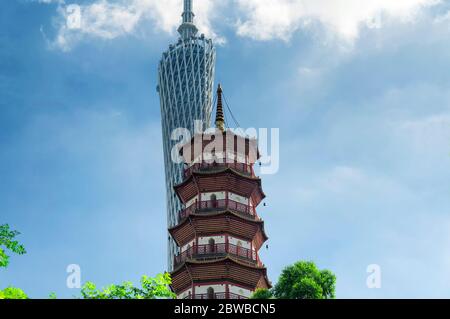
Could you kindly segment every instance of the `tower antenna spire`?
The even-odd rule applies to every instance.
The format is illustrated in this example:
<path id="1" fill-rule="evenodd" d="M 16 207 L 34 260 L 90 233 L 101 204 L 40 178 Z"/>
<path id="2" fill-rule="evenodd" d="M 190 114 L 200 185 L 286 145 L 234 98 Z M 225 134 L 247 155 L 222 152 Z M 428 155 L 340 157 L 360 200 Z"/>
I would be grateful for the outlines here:
<path id="1" fill-rule="evenodd" d="M 217 128 L 221 131 L 224 132 L 225 130 L 225 123 L 223 109 L 222 96 L 222 92 L 223 92 L 220 84 L 218 85 L 217 94 L 217 106 L 215 123 L 216 127 Z"/>
<path id="2" fill-rule="evenodd" d="M 184 0 L 184 7 L 182 15 L 182 23 L 178 29 L 178 31 L 180 34 L 183 40 L 186 40 L 193 36 L 197 34 L 198 30 L 194 24 L 194 19 L 195 15 L 193 12 L 193 0 Z"/>

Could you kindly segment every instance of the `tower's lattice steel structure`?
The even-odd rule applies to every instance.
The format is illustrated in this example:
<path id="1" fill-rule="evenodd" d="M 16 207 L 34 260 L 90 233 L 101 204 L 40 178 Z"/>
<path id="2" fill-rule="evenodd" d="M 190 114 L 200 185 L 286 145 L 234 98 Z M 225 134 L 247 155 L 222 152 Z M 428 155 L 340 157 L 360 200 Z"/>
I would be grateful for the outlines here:
<path id="1" fill-rule="evenodd" d="M 181 182 L 183 168 L 181 164 L 175 164 L 171 157 L 171 151 L 176 142 L 171 140 L 171 134 L 175 128 L 187 128 L 194 134 L 194 123 L 197 119 L 203 122 L 203 129 L 209 126 L 212 112 L 212 97 L 215 66 L 215 49 L 211 39 L 207 39 L 204 35 L 197 36 L 198 31 L 193 22 L 194 16 L 192 4 L 192 0 L 184 0 L 184 10 L 182 15 L 183 21 L 178 30 L 180 37 L 177 43 L 173 45 L 164 53 L 160 62 L 158 72 L 158 90 L 160 97 L 162 124 L 164 158 L 165 166 L 166 189 L 167 203 L 167 216 L 169 228 L 177 224 L 178 220 L 178 212 L 181 208 L 181 204 L 175 194 L 173 186 Z M 173 262 L 172 257 L 176 252 L 177 247 L 169 235 L 168 240 L 168 271 L 173 270 Z"/>

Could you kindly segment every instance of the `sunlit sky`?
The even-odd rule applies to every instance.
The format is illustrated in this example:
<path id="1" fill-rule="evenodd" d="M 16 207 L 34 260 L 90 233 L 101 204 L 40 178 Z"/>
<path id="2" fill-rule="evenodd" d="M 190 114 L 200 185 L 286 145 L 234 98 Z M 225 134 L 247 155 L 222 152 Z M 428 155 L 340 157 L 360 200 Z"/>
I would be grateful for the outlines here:
<path id="1" fill-rule="evenodd" d="M 280 128 L 280 169 L 277 174 L 262 176 L 267 206 L 259 208 L 259 214 L 265 219 L 269 248 L 260 250 L 271 280 L 275 283 L 283 267 L 299 260 L 314 260 L 320 268 L 330 269 L 337 275 L 337 298 L 450 297 L 450 1 L 425 0 L 315 0 L 193 0 L 198 29 L 217 43 L 216 83 L 221 82 L 231 108 L 243 127 Z M 33 298 L 46 297 L 53 291 L 60 297 L 79 296 L 79 290 L 66 287 L 67 265 L 80 264 L 83 282 L 92 281 L 100 286 L 130 280 L 137 283 L 142 274 L 153 275 L 166 270 L 166 215 L 159 99 L 156 91 L 157 65 L 163 51 L 177 39 L 176 29 L 180 21 L 182 0 L 81 0 L 65 1 L 39 0 L 9 0 L 0 2 L 0 224 L 7 223 L 22 233 L 19 238 L 28 251 L 25 256 L 12 256 L 10 268 L 0 270 L 0 289 L 10 285 L 22 288 Z M 66 28 L 68 4 L 80 4 L 83 22 L 80 29 Z M 382 284 L 380 290 L 366 287 L 367 265 L 380 265 Z"/>

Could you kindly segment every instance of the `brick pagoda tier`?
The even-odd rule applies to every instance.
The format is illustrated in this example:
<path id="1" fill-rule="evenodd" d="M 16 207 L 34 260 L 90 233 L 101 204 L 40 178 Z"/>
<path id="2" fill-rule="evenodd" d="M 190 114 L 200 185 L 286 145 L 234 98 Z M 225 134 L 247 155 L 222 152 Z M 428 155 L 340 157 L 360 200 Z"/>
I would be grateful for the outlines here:
<path id="1" fill-rule="evenodd" d="M 180 249 L 180 253 L 174 257 L 174 269 L 172 273 L 172 288 L 179 298 L 200 299 L 246 299 L 258 288 L 270 288 L 267 272 L 258 255 L 258 251 L 268 238 L 265 233 L 263 221 L 256 212 L 256 208 L 265 196 L 261 187 L 261 179 L 254 174 L 253 166 L 259 156 L 255 139 L 240 136 L 224 128 L 221 89 L 219 84 L 215 133 L 198 134 L 189 142 L 183 146 L 180 152 L 185 163 L 184 179 L 182 183 L 173 187 L 185 208 L 179 212 L 179 223 L 168 231 Z M 211 140 L 220 141 L 220 136 L 223 144 L 211 150 Z"/>

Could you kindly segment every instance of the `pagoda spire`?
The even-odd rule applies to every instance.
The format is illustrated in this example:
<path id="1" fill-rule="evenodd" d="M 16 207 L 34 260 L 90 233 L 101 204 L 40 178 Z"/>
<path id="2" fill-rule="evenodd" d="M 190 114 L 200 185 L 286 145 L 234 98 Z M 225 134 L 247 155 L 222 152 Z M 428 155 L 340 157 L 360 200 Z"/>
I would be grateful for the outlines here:
<path id="1" fill-rule="evenodd" d="M 217 128 L 221 130 L 223 133 L 225 130 L 225 123 L 223 109 L 222 96 L 222 92 L 223 92 L 220 84 L 218 85 L 217 94 L 217 106 L 215 123 L 216 127 Z"/>
<path id="2" fill-rule="evenodd" d="M 193 21 L 195 16 L 193 12 L 193 0 L 184 0 L 184 7 L 182 15 L 182 23 L 178 29 L 178 31 L 180 34 L 183 40 L 186 40 L 193 36 L 197 34 L 198 30 Z"/>

